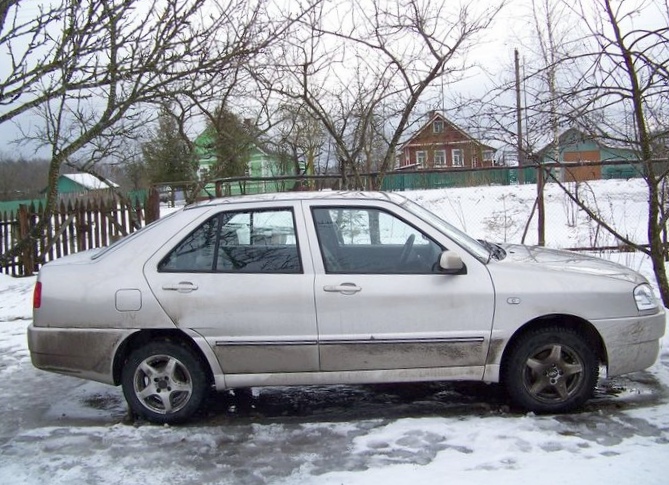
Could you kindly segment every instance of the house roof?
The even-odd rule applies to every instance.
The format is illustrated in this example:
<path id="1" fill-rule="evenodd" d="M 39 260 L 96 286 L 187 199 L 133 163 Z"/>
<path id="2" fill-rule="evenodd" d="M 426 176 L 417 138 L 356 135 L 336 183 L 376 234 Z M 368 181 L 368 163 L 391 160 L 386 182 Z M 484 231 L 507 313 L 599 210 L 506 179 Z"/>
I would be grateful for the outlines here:
<path id="1" fill-rule="evenodd" d="M 595 136 L 585 133 L 577 128 L 571 127 L 560 134 L 558 138 L 558 145 L 562 148 L 571 145 L 578 145 L 579 143 L 590 142 L 594 143 L 598 148 L 603 149 L 616 150 L 625 152 L 634 153 L 634 150 L 627 145 L 619 144 L 619 146 L 614 146 L 614 144 L 606 144 Z M 549 143 L 536 152 L 538 156 L 542 157 L 552 149 L 552 143 Z"/>
<path id="2" fill-rule="evenodd" d="M 411 137 L 400 146 L 399 150 L 403 150 L 408 145 L 409 145 L 427 129 L 428 129 L 435 120 L 440 119 L 446 124 L 450 126 L 455 130 L 459 132 L 465 137 L 479 144 L 484 147 L 489 148 L 494 150 L 494 148 L 486 144 L 467 133 L 467 132 L 448 119 L 439 112 L 433 111 L 427 122 L 422 125 Z"/>
<path id="3" fill-rule="evenodd" d="M 64 174 L 60 176 L 69 179 L 85 188 L 89 190 L 93 190 L 106 189 L 112 187 L 119 187 L 117 184 L 107 179 L 103 181 L 96 177 L 90 174 L 84 173 L 78 173 L 74 174 Z"/>

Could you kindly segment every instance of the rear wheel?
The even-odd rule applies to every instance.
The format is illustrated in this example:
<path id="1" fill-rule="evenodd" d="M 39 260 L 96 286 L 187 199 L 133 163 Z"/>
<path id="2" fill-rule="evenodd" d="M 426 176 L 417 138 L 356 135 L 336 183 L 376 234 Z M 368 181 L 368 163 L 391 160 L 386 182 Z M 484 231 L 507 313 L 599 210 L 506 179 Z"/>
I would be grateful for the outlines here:
<path id="1" fill-rule="evenodd" d="M 122 371 L 122 384 L 124 395 L 131 410 L 136 414 L 150 421 L 158 423 L 175 423 L 184 421 L 193 415 L 200 407 L 205 397 L 208 384 L 206 374 L 199 359 L 190 349 L 178 344 L 164 341 L 151 343 L 137 349 L 131 353 Z"/>
<path id="2" fill-rule="evenodd" d="M 551 327 L 532 331 L 522 336 L 514 345 L 503 372 L 506 387 L 514 403 L 529 411 L 541 413 L 554 413 L 570 411 L 582 405 L 592 396 L 598 377 L 598 360 L 582 335 L 571 329 L 559 327 Z"/>

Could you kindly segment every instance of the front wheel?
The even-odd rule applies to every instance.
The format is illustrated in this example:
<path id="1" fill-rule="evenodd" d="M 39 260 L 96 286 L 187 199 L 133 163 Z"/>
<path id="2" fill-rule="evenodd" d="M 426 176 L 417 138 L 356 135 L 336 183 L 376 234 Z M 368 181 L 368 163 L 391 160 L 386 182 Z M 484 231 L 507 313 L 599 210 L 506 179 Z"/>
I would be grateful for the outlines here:
<path id="1" fill-rule="evenodd" d="M 150 343 L 133 351 L 130 355 L 122 371 L 122 389 L 131 411 L 149 421 L 162 424 L 182 422 L 192 416 L 200 407 L 206 395 L 207 385 L 206 374 L 200 361 L 194 353 L 184 346 L 165 341 Z"/>
<path id="2" fill-rule="evenodd" d="M 551 413 L 568 412 L 582 405 L 592 396 L 598 377 L 598 360 L 582 335 L 571 329 L 559 327 L 552 327 L 532 331 L 520 337 L 510 350 L 510 355 L 503 368 L 503 377 L 506 387 L 513 402 L 526 410 L 541 413 Z"/>

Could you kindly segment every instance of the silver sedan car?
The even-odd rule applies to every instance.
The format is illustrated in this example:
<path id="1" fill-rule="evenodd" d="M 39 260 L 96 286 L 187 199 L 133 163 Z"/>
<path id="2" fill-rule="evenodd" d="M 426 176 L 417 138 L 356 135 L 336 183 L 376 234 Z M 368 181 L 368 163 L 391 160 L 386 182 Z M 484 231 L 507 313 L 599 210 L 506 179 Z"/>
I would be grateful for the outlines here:
<path id="1" fill-rule="evenodd" d="M 460 380 L 503 382 L 514 405 L 543 414 L 577 409 L 592 395 L 601 366 L 611 376 L 645 369 L 656 361 L 666 317 L 645 278 L 624 266 L 568 252 L 514 245 L 497 245 L 472 239 L 433 214 L 397 194 L 308 192 L 222 199 L 186 207 L 108 247 L 72 255 L 47 264 L 40 271 L 35 290 L 34 321 L 27 332 L 32 361 L 37 368 L 121 386 L 132 413 L 156 423 L 175 423 L 192 417 L 210 391 L 258 386 Z"/>

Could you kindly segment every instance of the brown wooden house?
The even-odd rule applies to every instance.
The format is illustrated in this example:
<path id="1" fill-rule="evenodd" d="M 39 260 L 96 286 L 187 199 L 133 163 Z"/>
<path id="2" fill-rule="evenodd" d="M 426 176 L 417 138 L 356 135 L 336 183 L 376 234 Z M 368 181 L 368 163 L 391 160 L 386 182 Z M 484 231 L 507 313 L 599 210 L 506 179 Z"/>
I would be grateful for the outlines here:
<path id="1" fill-rule="evenodd" d="M 490 167 L 494 165 L 495 149 L 482 143 L 469 135 L 463 130 L 437 112 L 432 112 L 428 121 L 407 141 L 400 148 L 398 170 L 440 169 L 452 169 Z"/>

